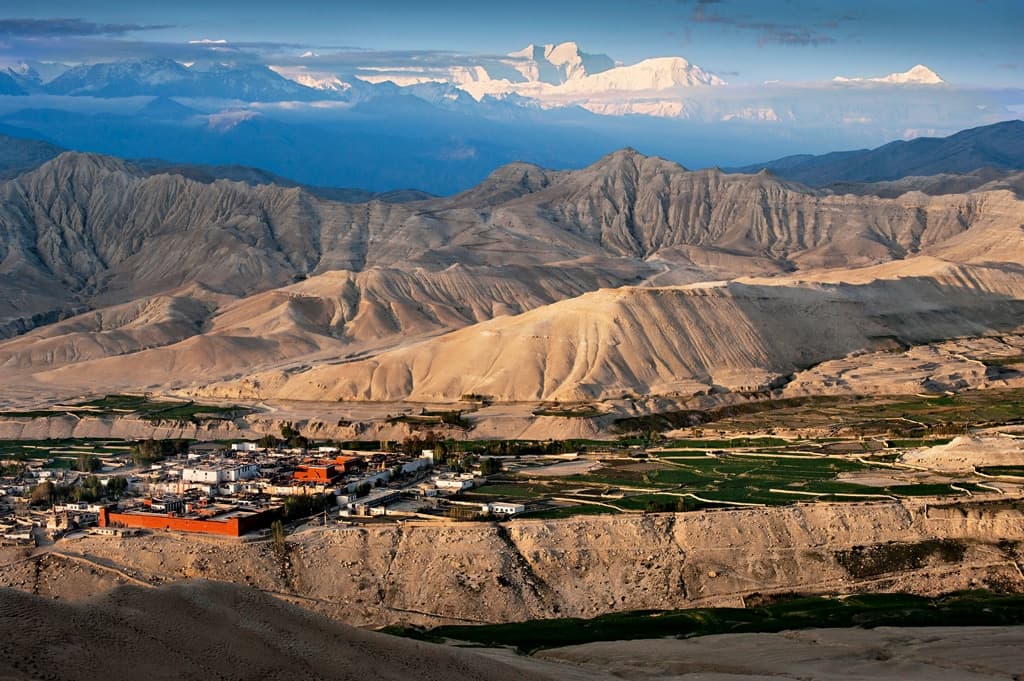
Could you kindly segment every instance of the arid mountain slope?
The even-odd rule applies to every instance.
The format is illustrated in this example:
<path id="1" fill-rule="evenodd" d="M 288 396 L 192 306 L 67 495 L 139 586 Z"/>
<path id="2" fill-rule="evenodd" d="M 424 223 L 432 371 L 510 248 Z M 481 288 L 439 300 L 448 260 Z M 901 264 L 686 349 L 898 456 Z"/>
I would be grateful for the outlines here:
<path id="1" fill-rule="evenodd" d="M 723 386 L 732 390 L 758 390 L 776 384 L 787 375 L 827 359 L 891 344 L 914 345 L 951 337 L 982 335 L 1019 329 L 1024 311 L 1024 272 L 996 267 L 954 266 L 931 260 L 932 272 L 923 276 L 882 276 L 868 283 L 807 283 L 792 279 L 766 279 L 665 288 L 624 288 L 604 290 L 511 317 L 503 317 L 359 361 L 317 367 L 307 371 L 259 375 L 260 396 L 296 399 L 399 401 L 451 401 L 471 392 L 501 401 L 606 399 L 623 395 L 686 395 Z M 226 397 L 248 397 L 245 382 L 211 389 Z"/>
<path id="2" fill-rule="evenodd" d="M 892 199 L 818 192 L 767 175 L 729 175 L 716 170 L 694 172 L 626 148 L 578 172 L 549 171 L 522 162 L 499 169 L 479 187 L 454 197 L 403 204 L 332 202 L 298 188 L 149 173 L 117 159 L 69 152 L 0 186 L 0 280 L 2 333 L 23 335 L 0 345 L 0 371 L 12 383 L 32 379 L 75 390 L 186 388 L 205 395 L 316 399 L 450 399 L 472 391 L 510 400 L 566 399 L 763 386 L 813 363 L 876 347 L 876 338 L 893 336 L 910 343 L 1015 328 L 1024 205 L 1014 192 L 990 187 L 969 193 L 931 196 L 912 191 Z M 887 284 L 852 287 L 805 283 L 823 270 L 843 271 L 895 262 Z M 956 275 L 913 274 L 925 255 L 981 266 Z M 774 279 L 686 289 L 680 285 L 774 274 Z M 249 381 L 206 386 L 257 376 L 258 396 Z"/>
<path id="3" fill-rule="evenodd" d="M 692 247 L 773 260 L 781 267 L 866 264 L 902 256 L 1002 215 L 988 210 L 984 194 L 932 197 L 909 195 L 895 199 L 823 196 L 768 176 L 726 175 L 717 171 L 688 172 L 674 164 L 624 149 L 577 173 L 548 172 L 522 163 L 500 169 L 481 186 L 458 197 L 401 205 L 382 203 L 346 204 L 323 200 L 299 188 L 217 181 L 197 182 L 176 174 L 151 175 L 121 160 L 69 152 L 0 186 L 4 291 L 11 300 L 30 293 L 50 298 L 49 307 L 28 299 L 4 314 L 25 319 L 78 306 L 93 307 L 124 302 L 196 282 L 225 293 L 240 295 L 284 285 L 300 276 L 332 270 L 417 265 L 438 270 L 457 263 L 495 266 L 550 263 L 587 257 L 659 258 L 669 264 L 678 259 L 672 249 Z"/>

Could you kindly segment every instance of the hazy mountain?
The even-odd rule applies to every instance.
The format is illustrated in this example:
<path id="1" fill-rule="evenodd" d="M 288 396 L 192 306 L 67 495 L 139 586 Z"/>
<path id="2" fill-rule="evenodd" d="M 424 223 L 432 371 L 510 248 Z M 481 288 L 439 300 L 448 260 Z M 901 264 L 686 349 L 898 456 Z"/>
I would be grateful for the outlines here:
<path id="1" fill-rule="evenodd" d="M 312 89 L 281 76 L 263 65 L 209 63 L 187 67 L 169 58 L 151 58 L 141 60 L 83 65 L 68 70 L 45 85 L 43 89 L 50 94 L 112 98 L 152 95 L 167 97 L 202 97 L 224 99 L 238 99 L 248 102 L 294 100 L 312 100 L 325 98 L 324 92 Z"/>
<path id="2" fill-rule="evenodd" d="M 25 171 L 36 167 L 62 153 L 65 150 L 44 140 L 28 139 L 22 136 L 26 131 L 0 126 L 0 179 L 5 179 L 13 177 Z M 16 137 L 5 133 L 18 133 Z"/>
<path id="3" fill-rule="evenodd" d="M 739 172 L 753 172 L 765 168 L 778 175 L 814 186 L 819 186 L 837 182 L 875 182 L 896 180 L 906 176 L 924 176 L 945 173 L 970 173 L 981 168 L 1012 170 L 1024 169 L 1024 120 L 1011 120 L 991 125 L 962 131 L 945 138 L 920 138 L 908 141 L 895 141 L 876 149 L 836 152 L 818 156 L 799 155 L 738 168 Z"/>
<path id="4" fill-rule="evenodd" d="M 27 95 L 28 93 L 26 89 L 11 75 L 7 73 L 0 72 L 0 95 Z"/>
<path id="5" fill-rule="evenodd" d="M 113 155 L 125 158 L 157 158 L 190 165 L 238 165 L 260 168 L 300 183 L 319 186 L 358 187 L 377 192 L 414 188 L 436 194 L 452 194 L 477 184 L 495 167 L 526 157 L 548 165 L 581 166 L 613 148 L 613 143 L 588 129 L 568 127 L 558 116 L 539 119 L 523 109 L 524 116 L 493 119 L 441 108 L 408 93 L 378 98 L 346 109 L 327 118 L 281 117 L 251 110 L 230 109 L 192 114 L 161 100 L 140 108 L 137 102 L 125 113 L 91 113 L 54 109 L 24 109 L 0 116 L 0 123 L 33 131 L 34 135 L 47 137 L 66 148 Z"/>
<path id="6" fill-rule="evenodd" d="M 827 185 L 822 189 L 839 194 L 848 193 L 862 195 L 872 195 L 887 198 L 893 198 L 911 191 L 918 191 L 931 195 L 964 193 L 980 189 L 987 190 L 1007 189 L 1024 197 L 1024 171 L 1001 170 L 985 167 L 969 173 L 943 173 L 925 176 L 908 176 L 896 180 L 870 183 L 842 182 Z"/>

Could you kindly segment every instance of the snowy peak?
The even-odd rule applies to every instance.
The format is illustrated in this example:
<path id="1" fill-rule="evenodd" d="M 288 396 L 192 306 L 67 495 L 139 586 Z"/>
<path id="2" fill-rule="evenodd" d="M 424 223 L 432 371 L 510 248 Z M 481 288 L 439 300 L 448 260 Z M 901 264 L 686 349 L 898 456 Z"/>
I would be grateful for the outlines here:
<path id="1" fill-rule="evenodd" d="M 712 86 L 724 85 L 725 81 L 680 57 L 663 57 L 644 60 L 631 66 L 622 66 L 582 79 L 576 83 L 567 83 L 564 89 L 574 91 L 587 91 L 593 93 L 613 91 L 636 91 L 667 90 L 681 87 Z"/>
<path id="2" fill-rule="evenodd" d="M 900 83 L 931 84 L 942 84 L 946 82 L 932 70 L 924 65 L 918 64 L 906 72 L 900 73 L 894 73 L 879 79 L 883 82 Z"/>
<path id="3" fill-rule="evenodd" d="M 941 77 L 928 67 L 918 64 L 907 71 L 892 73 L 885 76 L 869 78 L 858 77 L 850 78 L 839 76 L 833 78 L 834 82 L 843 83 L 873 83 L 896 84 L 925 85 L 938 85 L 947 83 Z"/>
<path id="4" fill-rule="evenodd" d="M 527 82 L 541 82 L 553 85 L 559 85 L 568 81 L 579 79 L 614 68 L 615 62 L 605 54 L 585 54 L 575 42 L 566 42 L 558 44 L 529 45 L 524 49 L 507 54 L 511 59 L 510 66 L 520 73 Z"/>

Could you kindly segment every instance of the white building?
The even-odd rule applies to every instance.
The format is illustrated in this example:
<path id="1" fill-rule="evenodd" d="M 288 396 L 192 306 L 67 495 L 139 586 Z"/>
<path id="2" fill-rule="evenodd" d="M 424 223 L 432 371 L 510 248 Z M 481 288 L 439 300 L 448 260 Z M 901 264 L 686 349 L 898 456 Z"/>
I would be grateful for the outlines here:
<path id="1" fill-rule="evenodd" d="M 260 449 L 257 443 L 253 442 L 242 442 L 238 443 L 233 443 L 231 446 L 232 451 L 241 452 L 252 452 L 257 451 Z"/>
<path id="2" fill-rule="evenodd" d="M 506 502 L 492 502 L 487 504 L 482 504 L 482 511 L 502 515 L 513 516 L 525 512 L 526 506 L 520 503 Z"/>
<path id="3" fill-rule="evenodd" d="M 234 464 L 226 466 L 210 466 L 188 467 L 182 469 L 182 481 L 210 484 L 218 484 L 224 482 L 234 482 L 252 479 L 259 476 L 259 468 L 257 464 L 247 463 L 243 464 Z"/>
<path id="4" fill-rule="evenodd" d="M 432 479 L 437 489 L 452 492 L 457 492 L 472 488 L 474 484 L 474 480 L 472 474 L 443 474 L 436 476 Z"/>

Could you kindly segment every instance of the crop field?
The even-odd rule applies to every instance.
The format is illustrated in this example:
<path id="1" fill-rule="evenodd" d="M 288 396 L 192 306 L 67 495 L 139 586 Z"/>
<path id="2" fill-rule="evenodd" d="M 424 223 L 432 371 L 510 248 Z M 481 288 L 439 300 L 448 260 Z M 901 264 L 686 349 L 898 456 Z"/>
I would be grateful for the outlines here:
<path id="1" fill-rule="evenodd" d="M 57 469 L 75 469 L 81 455 L 99 457 L 121 455 L 128 455 L 131 443 L 127 441 L 103 439 L 56 439 L 48 440 L 19 441 L 15 440 L 0 441 L 0 460 L 15 462 L 25 462 L 45 460 L 44 468 Z"/>
<path id="2" fill-rule="evenodd" d="M 601 458 L 599 467 L 587 473 L 534 475 L 529 467 L 499 474 L 470 494 L 473 500 L 503 498 L 535 503 L 544 511 L 564 518 L 578 508 L 580 513 L 593 513 L 596 500 L 602 508 L 624 512 L 683 512 L 734 505 L 782 505 L 820 501 L 861 501 L 929 496 L 954 498 L 995 492 L 980 476 L 972 474 L 921 473 L 901 466 L 897 461 L 902 449 L 948 443 L 948 438 L 915 439 L 889 442 L 842 439 L 787 441 L 776 438 L 734 438 L 730 439 L 690 439 L 665 442 L 662 447 Z M 1024 475 L 1024 467 L 996 467 L 982 471 L 990 475 Z"/>

